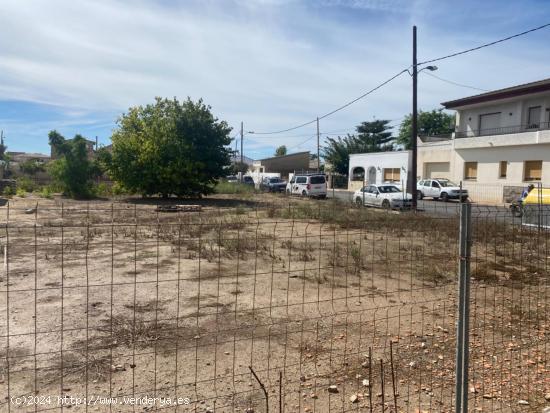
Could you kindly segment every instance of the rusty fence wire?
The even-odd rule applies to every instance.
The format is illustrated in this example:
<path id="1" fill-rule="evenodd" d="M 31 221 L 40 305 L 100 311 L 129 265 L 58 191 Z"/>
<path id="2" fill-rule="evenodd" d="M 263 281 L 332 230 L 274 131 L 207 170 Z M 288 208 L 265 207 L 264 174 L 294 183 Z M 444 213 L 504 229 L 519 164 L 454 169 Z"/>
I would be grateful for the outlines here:
<path id="1" fill-rule="evenodd" d="M 331 201 L 295 200 L 274 197 L 267 202 L 250 199 L 205 201 L 201 207 L 166 212 L 143 202 L 76 202 L 17 200 L 0 209 L 0 255 L 2 259 L 0 282 L 0 412 L 31 411 L 70 411 L 279 412 L 449 412 L 455 410 L 455 367 L 459 247 L 459 209 L 448 208 L 417 213 L 374 210 Z M 471 281 L 469 331 L 470 363 L 467 393 L 471 411 L 540 411 L 546 404 L 550 390 L 548 358 L 549 323 L 549 228 L 524 224 L 506 209 L 472 207 Z"/>

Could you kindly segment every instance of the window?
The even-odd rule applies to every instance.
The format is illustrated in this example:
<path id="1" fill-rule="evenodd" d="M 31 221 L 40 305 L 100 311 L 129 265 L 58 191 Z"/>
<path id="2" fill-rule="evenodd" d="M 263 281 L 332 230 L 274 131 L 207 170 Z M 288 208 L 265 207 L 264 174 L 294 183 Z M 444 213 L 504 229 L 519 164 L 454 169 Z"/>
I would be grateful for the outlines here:
<path id="1" fill-rule="evenodd" d="M 352 181 L 364 181 L 365 171 L 363 167 L 355 167 L 352 171 Z"/>
<path id="2" fill-rule="evenodd" d="M 296 179 L 296 183 L 299 184 L 303 184 L 307 183 L 307 177 L 303 176 L 305 177 L 297 177 Z"/>
<path id="3" fill-rule="evenodd" d="M 535 107 L 530 107 L 528 110 L 528 117 L 527 128 L 530 129 L 535 129 L 539 128 L 540 124 L 541 112 L 541 106 L 537 106 Z"/>
<path id="4" fill-rule="evenodd" d="M 508 162 L 506 161 L 501 161 L 499 165 L 499 178 L 503 179 L 507 177 L 507 168 Z"/>
<path id="5" fill-rule="evenodd" d="M 540 181 L 542 174 L 542 161 L 525 161 L 524 166 L 524 181 Z"/>
<path id="6" fill-rule="evenodd" d="M 434 181 L 433 180 L 431 186 L 435 188 L 440 188 L 440 186 L 438 182 Z"/>
<path id="7" fill-rule="evenodd" d="M 477 162 L 465 162 L 464 167 L 464 179 L 470 180 L 474 180 L 477 179 Z"/>
<path id="8" fill-rule="evenodd" d="M 325 176 L 321 175 L 317 176 L 311 176 L 310 179 L 310 183 L 313 184 L 322 184 L 326 182 L 325 180 Z"/>
<path id="9" fill-rule="evenodd" d="M 383 171 L 383 178 L 385 182 L 399 182 L 400 180 L 400 168 L 385 168 Z"/>
<path id="10" fill-rule="evenodd" d="M 479 135 L 488 135 L 495 134 L 501 126 L 500 117 L 501 119 L 501 113 L 500 112 L 496 113 L 483 114 L 479 116 Z"/>

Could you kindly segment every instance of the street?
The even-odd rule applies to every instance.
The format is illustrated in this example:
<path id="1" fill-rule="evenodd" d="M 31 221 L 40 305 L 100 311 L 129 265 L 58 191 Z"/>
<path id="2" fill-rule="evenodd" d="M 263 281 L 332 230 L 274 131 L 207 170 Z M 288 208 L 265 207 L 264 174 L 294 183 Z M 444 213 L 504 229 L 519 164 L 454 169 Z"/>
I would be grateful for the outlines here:
<path id="1" fill-rule="evenodd" d="M 513 217 L 506 206 L 485 205 L 472 202 L 472 213 L 475 219 L 485 215 L 490 216 L 494 219 L 501 220 L 505 220 L 511 223 L 521 224 L 521 218 Z M 435 215 L 458 215 L 460 202 L 451 200 L 449 202 L 435 201 L 429 198 L 427 200 L 418 200 L 418 210 L 425 213 Z M 346 202 L 352 202 L 353 191 L 334 191 L 328 190 L 327 195 L 328 198 L 334 198 Z"/>

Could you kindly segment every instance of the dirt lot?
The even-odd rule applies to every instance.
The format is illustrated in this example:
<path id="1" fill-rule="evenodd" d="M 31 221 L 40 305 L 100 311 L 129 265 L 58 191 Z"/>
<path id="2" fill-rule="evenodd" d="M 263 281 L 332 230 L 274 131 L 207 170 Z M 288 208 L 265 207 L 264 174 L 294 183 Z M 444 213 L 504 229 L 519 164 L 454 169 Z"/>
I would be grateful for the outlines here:
<path id="1" fill-rule="evenodd" d="M 84 202 L 54 200 L 16 199 L 0 209 L 0 246 L 7 246 L 6 266 L 0 271 L 0 393 L 5 395 L 0 411 L 29 411 L 66 408 L 95 411 L 144 411 L 168 408 L 172 411 L 265 412 L 265 396 L 258 381 L 265 385 L 271 411 L 278 411 L 280 401 L 287 412 L 367 411 L 412 411 L 453 411 L 458 217 L 429 217 L 352 208 L 327 201 L 294 200 L 264 195 L 238 199 L 220 196 L 201 201 L 201 212 L 158 213 L 154 201 Z M 470 403 L 472 411 L 540 411 L 550 390 L 548 347 L 549 334 L 549 234 L 506 224 L 489 215 L 474 211 L 474 237 L 472 266 Z M 152 402 L 129 400 L 146 396 L 160 398 Z"/>

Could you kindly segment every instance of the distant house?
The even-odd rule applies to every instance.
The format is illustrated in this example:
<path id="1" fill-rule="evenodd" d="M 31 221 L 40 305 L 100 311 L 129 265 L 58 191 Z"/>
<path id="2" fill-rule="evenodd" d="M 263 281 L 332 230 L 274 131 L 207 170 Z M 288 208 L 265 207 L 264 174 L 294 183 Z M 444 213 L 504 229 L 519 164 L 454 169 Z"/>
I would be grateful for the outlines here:
<path id="1" fill-rule="evenodd" d="M 27 174 L 22 170 L 21 165 L 30 161 L 34 161 L 38 164 L 44 165 L 51 160 L 51 157 L 48 155 L 40 153 L 36 153 L 18 152 L 10 151 L 12 152 L 6 152 L 6 154 L 9 158 L 9 169 L 15 178 Z M 36 181 L 47 182 L 49 179 L 48 175 L 42 167 L 42 170 L 36 171 L 33 175 L 33 179 Z"/>
<path id="2" fill-rule="evenodd" d="M 359 189 L 365 185 L 372 184 L 393 183 L 406 188 L 408 175 L 411 168 L 411 162 L 412 160 L 411 151 L 406 150 L 404 151 L 384 152 L 353 154 L 350 155 L 348 190 L 355 190 Z"/>
<path id="3" fill-rule="evenodd" d="M 50 155 L 39 153 L 34 153 L 9 151 L 5 154 L 9 156 L 11 163 L 22 163 L 30 160 L 34 160 L 40 162 L 46 163 L 51 159 Z"/>
<path id="4" fill-rule="evenodd" d="M 283 178 L 288 178 L 288 175 L 297 171 L 303 172 L 304 171 L 310 170 L 310 151 L 305 152 L 300 152 L 281 156 L 277 156 L 263 159 L 254 162 L 251 169 L 251 173 L 255 174 L 270 173 L 278 173 Z"/>
<path id="5" fill-rule="evenodd" d="M 523 188 L 531 183 L 540 183 L 545 186 L 550 186 L 550 78 L 539 81 L 520 85 L 441 103 L 445 108 L 456 111 L 456 121 L 455 132 L 445 139 L 425 137 L 418 140 L 418 178 L 444 177 L 463 184 L 469 191 L 474 201 L 496 202 L 509 201 Z"/>
<path id="6" fill-rule="evenodd" d="M 463 185 L 469 192 L 471 199 L 476 202 L 499 203 L 514 200 L 528 184 L 540 184 L 550 188 L 550 78 L 539 81 L 511 87 L 442 103 L 445 108 L 456 111 L 455 132 L 444 136 L 424 136 L 417 139 L 418 146 L 417 177 L 413 181 L 425 178 L 446 178 Z M 410 167 L 410 153 L 406 151 L 350 155 L 349 189 L 357 189 L 365 182 L 372 183 L 406 181 Z"/>

